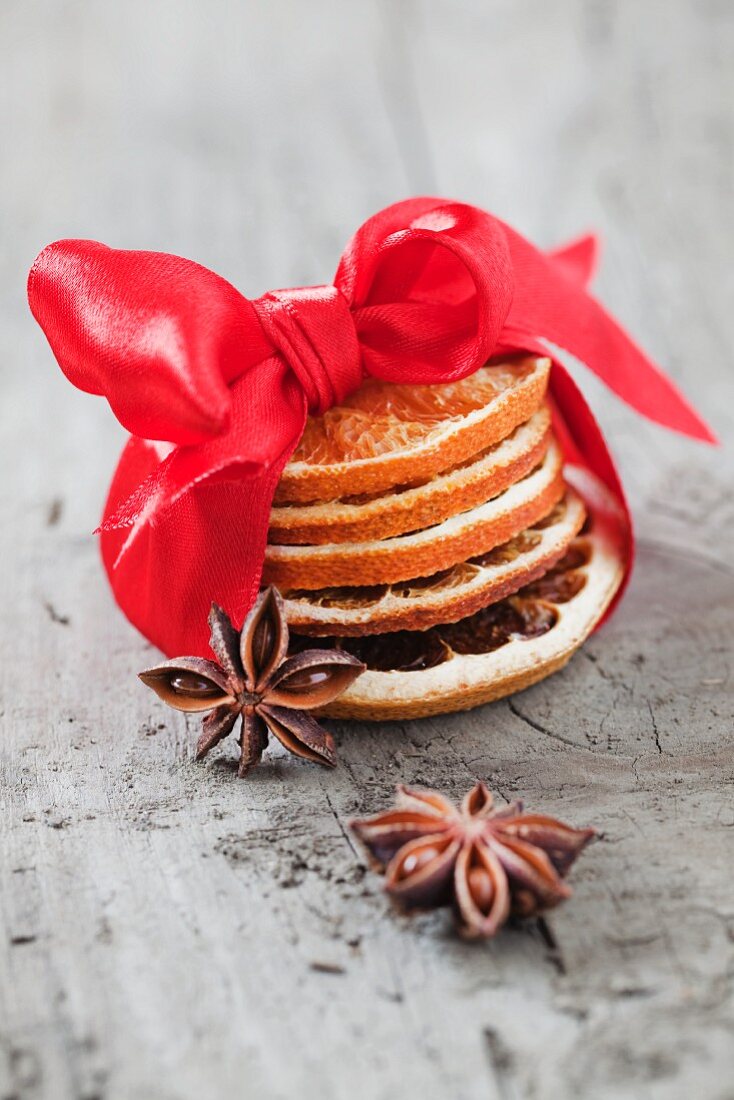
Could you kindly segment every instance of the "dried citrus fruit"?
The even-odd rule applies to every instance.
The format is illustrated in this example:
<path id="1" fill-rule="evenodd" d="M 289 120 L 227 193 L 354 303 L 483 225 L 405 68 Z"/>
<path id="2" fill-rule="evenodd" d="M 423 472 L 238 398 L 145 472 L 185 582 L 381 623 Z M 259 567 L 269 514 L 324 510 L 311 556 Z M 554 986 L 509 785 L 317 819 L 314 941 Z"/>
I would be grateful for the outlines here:
<path id="1" fill-rule="evenodd" d="M 330 716 L 374 720 L 399 720 L 472 708 L 529 686 L 563 667 L 603 616 L 623 580 L 626 561 L 626 531 L 618 507 L 600 483 L 587 474 L 584 492 L 592 523 L 571 545 L 571 550 L 549 572 L 543 586 L 535 583 L 454 623 L 421 631 L 410 630 L 353 638 L 336 638 L 331 642 L 361 658 L 368 667 L 358 680 L 323 712 Z M 302 645 L 314 644 L 304 637 Z"/>
<path id="2" fill-rule="evenodd" d="M 549 410 L 544 406 L 506 439 L 467 461 L 418 485 L 398 486 L 383 493 L 349 497 L 343 500 L 301 505 L 281 505 L 273 507 L 270 518 L 269 541 L 275 544 L 302 544 L 313 545 L 382 539 L 438 524 L 457 513 L 465 511 L 496 496 L 531 472 L 543 458 L 551 439 Z"/>
<path id="3" fill-rule="evenodd" d="M 465 512 L 452 515 L 442 523 L 408 534 L 370 541 L 309 546 L 291 545 L 267 545 L 263 573 L 264 582 L 276 585 L 285 593 L 294 588 L 316 589 L 328 586 L 383 584 L 420 576 L 427 576 L 496 547 L 546 515 L 563 495 L 562 456 L 557 445 L 553 444 L 536 470 L 493 499 Z"/>
<path id="4" fill-rule="evenodd" d="M 539 528 L 530 528 L 490 551 L 427 577 L 410 579 L 389 585 L 331 587 L 315 591 L 291 591 L 286 598 L 286 612 L 289 624 L 297 633 L 321 636 L 360 636 L 399 631 L 422 631 L 433 626 L 457 621 L 541 578 L 546 581 L 558 561 L 567 559 L 569 546 L 583 525 L 586 513 L 580 497 L 569 489 L 551 523 Z M 585 562 L 583 540 L 575 539 L 576 569 Z"/>
<path id="5" fill-rule="evenodd" d="M 402 385 L 370 379 L 342 403 L 318 417 L 310 417 L 299 445 L 285 468 L 275 498 L 277 503 L 302 503 L 340 499 L 349 494 L 381 492 L 395 486 L 425 479 L 455 466 L 507 437 L 518 425 L 529 419 L 542 403 L 547 388 L 550 359 L 526 358 L 510 362 L 489 364 L 459 382 L 428 386 Z"/>

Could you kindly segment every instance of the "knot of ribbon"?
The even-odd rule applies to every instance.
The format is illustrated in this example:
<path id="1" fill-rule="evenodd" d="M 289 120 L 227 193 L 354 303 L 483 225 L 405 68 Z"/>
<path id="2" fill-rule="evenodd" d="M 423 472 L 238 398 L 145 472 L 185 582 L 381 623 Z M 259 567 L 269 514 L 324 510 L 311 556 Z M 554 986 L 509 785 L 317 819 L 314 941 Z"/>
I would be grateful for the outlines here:
<path id="1" fill-rule="evenodd" d="M 710 431 L 676 389 L 585 288 L 596 256 L 592 237 L 545 254 L 497 218 L 475 206 L 435 198 L 416 198 L 397 203 L 374 215 L 357 231 L 342 255 L 333 284 L 275 291 L 249 301 L 224 279 L 192 261 L 161 253 L 112 249 L 93 241 L 63 240 L 48 246 L 36 259 L 28 280 L 29 303 L 63 371 L 79 389 L 105 396 L 119 421 L 131 434 L 112 483 L 101 530 L 103 556 L 118 603 L 139 629 L 166 652 L 207 653 L 206 614 L 213 598 L 240 620 L 254 599 L 259 585 L 272 498 L 281 473 L 301 436 L 308 413 L 319 414 L 343 400 L 368 375 L 400 383 L 433 384 L 460 380 L 500 353 L 523 352 L 547 354 L 545 339 L 577 356 L 638 413 L 692 436 L 712 440 Z M 623 500 L 619 481 L 598 427 L 570 376 L 554 361 L 550 387 L 566 445 Z"/>
<path id="2" fill-rule="evenodd" d="M 362 379 L 361 352 L 353 317 L 346 299 L 335 285 L 325 285 L 269 292 L 252 303 L 265 333 L 275 350 L 293 370 L 302 386 L 310 413 L 321 414 L 338 403 L 359 386 Z"/>

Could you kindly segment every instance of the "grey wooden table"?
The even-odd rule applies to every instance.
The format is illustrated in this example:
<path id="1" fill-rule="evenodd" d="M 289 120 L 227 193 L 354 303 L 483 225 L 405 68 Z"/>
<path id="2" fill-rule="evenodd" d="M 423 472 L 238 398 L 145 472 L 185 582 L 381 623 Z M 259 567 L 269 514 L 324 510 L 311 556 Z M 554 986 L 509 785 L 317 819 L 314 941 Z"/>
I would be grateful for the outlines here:
<path id="1" fill-rule="evenodd" d="M 707 449 L 643 423 L 581 374 L 620 461 L 639 523 L 639 564 L 620 613 L 561 674 L 515 698 L 465 715 L 400 725 L 336 728 L 342 767 L 332 774 L 274 752 L 248 782 L 236 781 L 231 752 L 197 766 L 191 754 L 196 731 L 136 683 L 135 674 L 153 655 L 111 602 L 92 536 L 123 434 L 105 405 L 66 384 L 25 308 L 24 274 L 40 246 L 59 236 L 89 236 L 118 246 L 157 248 L 197 258 L 248 292 L 328 280 L 346 236 L 377 207 L 413 192 L 438 192 L 484 204 L 544 245 L 597 225 L 608 242 L 597 291 L 691 395 L 725 441 L 734 429 L 731 339 L 734 145 L 733 10 L 728 0 L 598 0 L 389 3 L 208 3 L 5 0 L 0 7 L 0 348 L 2 427 L 2 940 L 0 944 L 0 1096 L 5 1100 L 180 1100 L 218 1098 L 617 1098 L 734 1097 L 732 635 L 734 604 L 732 448 Z M 346 832 L 349 816 L 386 806 L 396 780 L 434 784 L 457 796 L 479 775 L 497 791 L 603 832 L 573 873 L 575 897 L 542 925 L 508 931 L 490 945 L 468 946 L 454 938 L 443 914 L 409 921 L 393 916 Z"/>

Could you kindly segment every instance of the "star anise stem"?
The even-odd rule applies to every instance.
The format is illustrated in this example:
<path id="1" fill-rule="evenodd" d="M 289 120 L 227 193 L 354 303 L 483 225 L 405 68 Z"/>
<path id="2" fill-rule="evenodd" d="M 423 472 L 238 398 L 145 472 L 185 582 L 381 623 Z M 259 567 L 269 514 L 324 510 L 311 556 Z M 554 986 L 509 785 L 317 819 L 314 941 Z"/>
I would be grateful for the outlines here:
<path id="1" fill-rule="evenodd" d="M 211 631 L 210 646 L 218 662 L 196 657 L 179 657 L 140 673 L 140 678 L 173 708 L 189 712 L 209 712 L 204 719 L 196 753 L 199 760 L 234 729 L 237 719 L 241 719 L 239 776 L 244 777 L 260 760 L 271 734 L 293 754 L 331 767 L 337 763 L 332 737 L 309 712 L 332 701 L 348 687 L 365 668 L 356 657 L 337 649 L 309 649 L 288 657 L 289 634 L 281 596 L 274 587 L 261 592 L 239 632 L 224 611 L 213 603 L 209 617 Z"/>

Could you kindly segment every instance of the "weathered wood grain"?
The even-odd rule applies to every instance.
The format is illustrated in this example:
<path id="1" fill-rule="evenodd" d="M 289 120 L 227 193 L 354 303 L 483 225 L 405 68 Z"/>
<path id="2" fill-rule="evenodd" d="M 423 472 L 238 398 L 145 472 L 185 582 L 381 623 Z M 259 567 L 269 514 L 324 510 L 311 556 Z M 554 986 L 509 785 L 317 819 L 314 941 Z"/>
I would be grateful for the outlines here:
<path id="1" fill-rule="evenodd" d="M 193 764 L 194 731 L 135 683 L 152 654 L 112 605 L 91 536 L 122 436 L 103 403 L 73 391 L 57 370 L 24 305 L 24 273 L 42 243 L 72 235 L 187 254 L 217 269 L 247 292 L 328 279 L 347 235 L 374 208 L 408 193 L 435 191 L 482 203 L 547 245 L 595 224 L 608 242 L 598 292 L 683 385 L 726 442 L 734 429 L 731 336 L 734 142 L 731 5 L 721 0 L 424 2 L 271 4 L 6 0 L 0 8 L 0 364 L 2 375 L 2 645 L 0 1095 L 5 1100 L 186 1100 L 203 1097 L 433 1098 L 732 1098 L 734 1094 L 732 641 L 734 614 L 732 447 L 710 451 L 638 421 L 586 376 L 583 383 L 613 440 L 639 521 L 640 563 L 623 607 L 562 674 L 514 698 L 466 715 L 377 728 L 337 726 L 341 768 L 333 775 L 276 753 L 246 783 L 236 782 L 231 754 Z M 477 948 L 456 941 L 443 914 L 409 922 L 391 915 L 346 830 L 348 818 L 386 805 L 398 778 L 460 795 L 474 777 L 580 824 L 594 822 L 604 834 L 574 870 L 575 898 L 548 919 Z"/>

